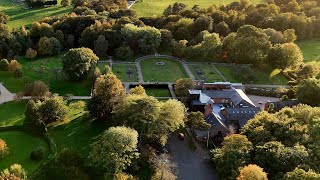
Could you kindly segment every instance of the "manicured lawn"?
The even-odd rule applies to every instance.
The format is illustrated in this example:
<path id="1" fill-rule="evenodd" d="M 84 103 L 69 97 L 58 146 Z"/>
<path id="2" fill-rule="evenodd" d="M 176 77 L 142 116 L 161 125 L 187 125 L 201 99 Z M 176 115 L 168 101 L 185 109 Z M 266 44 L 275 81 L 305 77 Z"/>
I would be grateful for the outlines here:
<path id="1" fill-rule="evenodd" d="M 43 160 L 39 161 L 32 161 L 30 158 L 30 153 L 36 148 L 41 146 L 42 147 L 46 148 L 46 157 L 48 153 L 48 146 L 45 141 L 41 138 L 36 136 L 33 136 L 25 132 L 19 131 L 8 131 L 6 132 L 0 132 L 0 138 L 6 141 L 10 151 L 9 155 L 0 160 L 0 170 L 7 168 L 11 165 L 16 163 L 22 165 L 22 166 L 29 174 L 33 172 L 33 171 L 37 169 L 45 159 L 45 157 Z"/>
<path id="2" fill-rule="evenodd" d="M 265 70 L 269 72 L 263 72 L 265 71 L 253 68 L 252 67 L 252 71 L 254 71 L 256 79 L 256 81 L 252 83 L 257 84 L 273 84 L 278 85 L 276 84 L 283 85 L 287 84 L 288 81 L 283 75 L 279 74 L 272 77 L 270 77 L 271 71 L 267 70 Z M 216 66 L 219 71 L 223 74 L 228 81 L 233 82 L 240 82 L 242 81 L 238 78 L 239 76 L 234 72 L 233 67 L 227 66 Z"/>
<path id="3" fill-rule="evenodd" d="M 199 80 L 204 80 L 206 82 L 211 82 L 222 81 L 222 79 L 218 73 L 216 71 L 212 65 L 198 64 L 200 65 L 191 64 L 193 65 L 188 65 L 191 70 L 198 81 Z"/>
<path id="4" fill-rule="evenodd" d="M 112 69 L 113 73 L 123 82 L 137 82 L 138 80 L 138 75 L 135 64 L 113 64 Z M 130 72 L 133 74 L 130 76 L 126 73 Z"/>
<path id="5" fill-rule="evenodd" d="M 315 39 L 313 40 L 309 40 L 298 42 L 297 43 L 298 47 L 299 46 L 303 53 L 304 59 L 304 61 L 308 63 L 312 63 L 320 65 L 320 39 Z"/>
<path id="6" fill-rule="evenodd" d="M 17 101 L 9 102 L 0 105 L 0 127 L 7 126 L 17 125 L 21 125 L 22 124 L 24 119 L 24 115 L 26 108 L 27 101 L 25 100 L 20 100 L 22 101 Z"/>
<path id="7" fill-rule="evenodd" d="M 24 58 L 20 58 L 19 62 L 23 66 L 24 78 L 18 79 L 13 77 L 12 73 L 6 72 L 1 72 L 0 81 L 4 82 L 5 87 L 12 92 L 22 92 L 24 85 L 24 80 L 29 80 L 27 81 L 32 82 L 36 80 L 40 80 L 46 83 L 49 87 L 51 92 L 60 94 L 61 95 L 69 94 L 78 95 L 89 95 L 91 87 L 91 78 L 81 81 L 68 81 L 65 77 L 62 72 L 62 64 L 60 56 L 54 56 L 56 57 L 45 58 L 41 58 L 34 60 L 28 60 Z"/>
<path id="8" fill-rule="evenodd" d="M 169 89 L 165 89 L 153 88 L 145 88 L 147 95 L 157 97 L 171 97 L 171 95 Z"/>
<path id="9" fill-rule="evenodd" d="M 174 0 L 141 0 L 141 2 L 137 2 L 133 5 L 131 9 L 135 10 L 137 13 L 139 17 L 157 15 L 161 15 L 166 8 L 170 5 L 173 5 L 175 2 L 184 3 L 189 6 L 187 7 L 191 9 L 194 5 L 198 5 L 202 8 L 206 8 L 213 4 L 217 5 L 230 3 L 236 1 L 234 0 L 223 0 L 225 1 L 217 0 L 196 0 L 198 1 L 190 0 L 178 0 L 180 1 Z M 255 4 L 261 2 L 260 0 L 253 0 L 250 2 Z"/>
<path id="10" fill-rule="evenodd" d="M 15 3 L 14 1 L 10 0 L 1 0 L 0 3 L 0 11 L 4 12 L 10 16 L 10 20 L 7 23 L 9 27 L 14 28 L 15 28 L 23 26 L 28 26 L 32 24 L 36 21 L 38 21 L 46 17 L 50 17 L 54 16 L 71 12 L 72 8 L 71 6 L 67 7 L 62 7 L 60 4 L 61 0 L 58 0 L 58 5 L 45 8 L 26 9 L 26 5 L 22 3 Z"/>
<path id="11" fill-rule="evenodd" d="M 181 63 L 179 62 L 166 59 L 156 58 L 152 58 L 154 59 L 148 59 L 141 61 L 141 65 L 143 77 L 145 82 L 149 81 L 152 82 L 157 82 L 155 81 L 162 82 L 174 82 L 178 79 L 183 78 L 187 78 L 188 76 L 183 67 Z M 157 62 L 163 62 L 166 64 L 162 65 L 156 65 Z"/>

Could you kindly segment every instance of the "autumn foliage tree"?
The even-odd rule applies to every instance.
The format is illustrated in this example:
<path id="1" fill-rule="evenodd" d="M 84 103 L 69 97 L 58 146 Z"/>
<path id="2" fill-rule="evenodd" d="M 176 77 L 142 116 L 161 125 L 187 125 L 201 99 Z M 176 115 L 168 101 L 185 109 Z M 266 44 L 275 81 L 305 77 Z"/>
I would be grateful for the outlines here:
<path id="1" fill-rule="evenodd" d="M 97 62 L 99 58 L 95 55 L 91 49 L 87 48 L 76 48 L 74 49 L 70 49 L 62 58 L 63 70 L 64 72 L 70 80 L 81 80 L 86 78 L 93 64 L 93 63 Z"/>
<path id="2" fill-rule="evenodd" d="M 101 119 L 104 120 L 108 117 L 109 117 L 111 112 L 112 112 L 113 107 L 119 102 L 125 93 L 125 90 L 121 82 L 114 74 L 110 73 L 108 74 L 99 76 L 96 80 L 94 86 L 92 97 L 89 102 L 88 107 L 91 116 L 97 119 Z"/>
<path id="3" fill-rule="evenodd" d="M 5 141 L 1 139 L 0 140 L 0 159 L 4 158 L 9 152 L 9 149 Z"/>
<path id="4" fill-rule="evenodd" d="M 139 154 L 137 151 L 138 135 L 137 131 L 133 129 L 121 126 L 123 127 L 112 127 L 105 131 L 102 135 L 96 142 L 91 145 L 91 150 L 89 156 L 90 165 L 96 167 L 100 172 L 104 172 L 108 176 L 118 173 L 120 173 L 132 164 L 132 161 L 137 158 L 138 158 Z"/>
<path id="5" fill-rule="evenodd" d="M 239 176 L 238 175 L 237 180 L 268 180 L 267 175 L 263 170 L 262 168 L 254 164 L 249 164 L 249 165 L 242 168 L 241 168 Z"/>
<path id="6" fill-rule="evenodd" d="M 37 51 L 30 48 L 28 48 L 26 52 L 25 57 L 29 59 L 34 59 L 37 55 Z"/>

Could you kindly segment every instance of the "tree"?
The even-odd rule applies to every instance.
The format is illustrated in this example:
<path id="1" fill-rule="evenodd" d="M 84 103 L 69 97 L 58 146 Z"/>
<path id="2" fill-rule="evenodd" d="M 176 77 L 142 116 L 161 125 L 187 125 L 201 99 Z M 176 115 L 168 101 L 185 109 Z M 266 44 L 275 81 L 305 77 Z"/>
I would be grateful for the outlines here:
<path id="1" fill-rule="evenodd" d="M 252 179 L 259 180 L 268 180 L 267 175 L 263 170 L 262 168 L 254 164 L 249 164 L 249 165 L 242 168 L 241 168 L 239 176 L 238 175 L 237 180 L 254 180 Z"/>
<path id="2" fill-rule="evenodd" d="M 108 46 L 108 42 L 105 38 L 105 36 L 101 35 L 100 35 L 96 41 L 94 43 L 94 52 L 100 57 L 102 57 L 107 55 Z"/>
<path id="3" fill-rule="evenodd" d="M 34 59 L 37 55 L 37 51 L 32 49 L 33 48 L 28 48 L 26 52 L 25 57 L 29 59 Z"/>
<path id="4" fill-rule="evenodd" d="M 187 97 L 189 94 L 188 90 L 192 89 L 193 87 L 194 89 L 194 84 L 192 80 L 193 79 L 187 78 L 181 78 L 176 81 L 175 90 L 176 94 L 180 97 Z"/>
<path id="5" fill-rule="evenodd" d="M 311 169 L 310 169 L 307 171 L 304 170 L 299 168 L 295 168 L 293 171 L 289 172 L 286 173 L 284 177 L 284 180 L 313 180 L 320 179 L 320 174 L 315 172 Z"/>
<path id="6" fill-rule="evenodd" d="M 201 130 L 206 131 L 204 130 L 209 130 L 211 128 L 211 124 L 210 124 L 205 121 L 203 113 L 202 113 L 198 111 L 196 112 L 190 112 L 187 117 L 188 120 L 187 121 L 188 126 L 189 126 L 194 129 Z"/>
<path id="7" fill-rule="evenodd" d="M 252 143 L 248 140 L 246 136 L 237 134 L 232 135 L 224 138 L 224 140 L 222 144 L 222 147 L 217 149 L 213 150 L 213 162 L 215 163 L 216 167 L 220 167 L 217 170 L 221 178 L 230 178 L 235 179 L 238 175 L 239 173 L 238 168 L 239 168 L 247 164 L 250 160 L 250 153 L 253 148 Z"/>
<path id="8" fill-rule="evenodd" d="M 109 65 L 105 65 L 103 70 L 102 73 L 102 74 L 106 75 L 109 74 L 113 74 L 112 70 Z"/>
<path id="9" fill-rule="evenodd" d="M 60 53 L 62 47 L 61 46 L 60 42 L 57 38 L 53 37 L 47 38 L 49 37 L 43 37 L 39 39 L 38 48 L 39 55 L 51 55 Z"/>
<path id="10" fill-rule="evenodd" d="M 316 66 L 311 64 L 308 64 L 304 65 L 300 71 L 298 73 L 299 76 L 304 79 L 312 78 L 316 78 L 320 71 L 320 69 Z"/>
<path id="11" fill-rule="evenodd" d="M 21 69 L 22 67 L 22 65 L 15 60 L 11 60 L 9 64 L 8 69 L 9 71 L 14 72 L 18 69 Z"/>
<path id="12" fill-rule="evenodd" d="M 32 96 L 32 97 L 37 99 L 41 99 L 45 97 L 50 95 L 49 88 L 44 82 L 40 81 L 36 81 L 32 83 L 30 83 L 25 85 L 24 91 L 24 95 L 27 96 Z"/>
<path id="13" fill-rule="evenodd" d="M 81 80 L 86 78 L 93 63 L 97 62 L 99 58 L 95 55 L 91 49 L 85 48 L 77 48 L 73 49 L 70 49 L 62 58 L 63 70 L 64 72 L 70 80 Z"/>
<path id="14" fill-rule="evenodd" d="M 230 33 L 230 29 L 228 24 L 223 21 L 224 22 L 220 22 L 216 27 L 216 30 L 215 30 L 219 35 L 226 36 Z"/>
<path id="15" fill-rule="evenodd" d="M 8 15 L 3 12 L 0 12 L 0 24 L 6 24 L 7 22 L 10 18 Z"/>
<path id="16" fill-rule="evenodd" d="M 58 121 L 63 121 L 68 111 L 68 107 L 66 106 L 66 102 L 64 101 L 62 97 L 56 96 L 52 96 L 54 97 L 48 97 L 42 102 L 38 102 L 36 103 L 41 103 L 38 108 L 38 111 L 40 120 L 46 124 L 47 124 Z"/>
<path id="17" fill-rule="evenodd" d="M 285 43 L 283 44 L 277 44 L 273 47 L 270 50 L 268 54 L 268 63 L 272 65 L 275 68 L 285 69 L 288 68 L 294 68 L 303 63 L 303 58 L 302 53 L 300 49 L 296 44 L 292 43 Z"/>
<path id="18" fill-rule="evenodd" d="M 14 70 L 13 74 L 15 78 L 20 78 L 24 76 L 22 69 L 23 68 L 19 68 L 15 70 Z"/>
<path id="19" fill-rule="evenodd" d="M 8 71 L 9 69 L 9 63 L 7 59 L 1 59 L 0 62 L 0 70 L 3 71 Z"/>
<path id="20" fill-rule="evenodd" d="M 70 1 L 68 0 L 62 0 L 61 3 L 62 6 L 65 7 L 70 5 Z"/>
<path id="21" fill-rule="evenodd" d="M 297 92 L 297 96 L 298 100 L 302 103 L 308 104 L 314 106 L 319 106 L 320 104 L 320 80 L 318 79 L 314 79 L 310 78 L 312 79 L 307 79 L 302 82 L 298 87 Z"/>
<path id="22" fill-rule="evenodd" d="M 18 164 L 14 164 L 12 165 L 11 165 L 9 169 L 6 169 L 1 172 L 0 179 L 5 179 L 3 180 L 11 179 L 9 180 L 13 179 L 26 180 L 27 178 L 26 172 L 22 167 L 22 166 Z"/>
<path id="23" fill-rule="evenodd" d="M 121 60 L 126 60 L 130 59 L 133 55 L 133 52 L 130 47 L 126 46 L 122 46 L 118 48 L 115 51 L 116 55 L 115 53 L 116 58 L 120 59 Z"/>
<path id="24" fill-rule="evenodd" d="M 95 167 L 99 169 L 108 174 L 112 175 L 116 173 L 120 173 L 133 163 L 131 162 L 139 156 L 139 154 L 137 151 L 138 135 L 137 131 L 133 129 L 121 126 L 123 127 L 112 127 L 105 131 L 102 135 L 96 142 L 91 145 L 91 150 L 89 155 L 90 165 Z"/>
<path id="25" fill-rule="evenodd" d="M 135 95 L 139 95 L 143 96 L 147 95 L 145 89 L 144 90 L 143 86 L 139 85 L 140 86 L 137 86 L 133 88 L 130 89 L 130 93 Z"/>
<path id="26" fill-rule="evenodd" d="M 234 34 L 232 33 L 227 36 L 224 41 L 224 49 L 227 52 L 229 61 L 236 63 L 250 63 L 260 65 L 264 63 L 271 45 L 269 38 L 262 30 L 251 25 L 244 25 L 238 29 L 237 33 Z"/>
<path id="27" fill-rule="evenodd" d="M 160 29 L 161 37 L 161 41 L 160 46 L 164 48 L 168 47 L 173 39 L 173 36 L 171 31 L 166 29 Z"/>
<path id="28" fill-rule="evenodd" d="M 9 155 L 9 149 L 5 141 L 1 139 L 0 140 L 0 159 L 4 158 L 8 153 Z"/>
<path id="29" fill-rule="evenodd" d="M 151 158 L 150 159 L 151 162 L 155 172 L 151 178 L 151 180 L 164 180 L 162 179 L 169 180 L 173 180 L 177 179 L 177 176 L 173 173 L 174 169 L 176 166 L 171 160 L 170 156 L 167 154 L 162 154 L 158 156 L 154 154 L 153 154 Z"/>
<path id="30" fill-rule="evenodd" d="M 91 100 L 89 101 L 88 108 L 92 117 L 99 119 L 103 119 L 103 120 L 108 117 L 112 111 L 113 107 L 121 100 L 122 100 L 124 93 L 125 95 L 125 90 L 120 80 L 113 74 L 108 73 L 110 74 L 102 75 L 96 79 L 94 86 L 93 94 Z"/>

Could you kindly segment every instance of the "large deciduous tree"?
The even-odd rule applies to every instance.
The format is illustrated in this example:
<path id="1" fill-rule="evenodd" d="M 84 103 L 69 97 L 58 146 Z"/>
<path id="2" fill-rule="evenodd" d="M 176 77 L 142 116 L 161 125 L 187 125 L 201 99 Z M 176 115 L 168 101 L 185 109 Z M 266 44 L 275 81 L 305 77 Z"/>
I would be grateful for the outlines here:
<path id="1" fill-rule="evenodd" d="M 218 166 L 217 170 L 219 174 L 222 178 L 230 179 L 234 179 L 238 176 L 239 172 L 238 173 L 238 168 L 242 167 L 248 163 L 250 162 L 250 154 L 253 149 L 252 143 L 248 140 L 246 136 L 237 134 L 235 134 L 224 138 L 224 140 L 222 144 L 222 147 L 214 150 L 213 153 L 213 161 L 215 164 L 217 168 Z"/>
<path id="2" fill-rule="evenodd" d="M 89 154 L 89 158 L 90 164 L 108 175 L 112 175 L 116 173 L 120 173 L 133 163 L 131 162 L 140 155 L 137 151 L 138 134 L 135 130 L 130 128 L 124 127 L 111 127 L 103 133 L 101 137 L 97 141 L 91 145 L 91 151 Z"/>
<path id="3" fill-rule="evenodd" d="M 114 74 L 110 73 L 107 73 L 109 74 L 99 76 L 96 80 L 94 86 L 92 97 L 89 102 L 88 107 L 91 116 L 97 119 L 104 119 L 108 117 L 112 111 L 113 107 L 123 98 L 124 98 L 125 90 L 121 82 Z"/>
<path id="4" fill-rule="evenodd" d="M 241 168 L 239 176 L 238 175 L 237 180 L 268 180 L 267 175 L 263 170 L 262 168 L 254 164 L 249 164 L 251 165 L 246 166 L 242 168 Z"/>
<path id="5" fill-rule="evenodd" d="M 273 47 L 270 50 L 268 54 L 268 64 L 272 65 L 275 68 L 285 69 L 288 68 L 294 68 L 303 63 L 303 58 L 302 53 L 300 49 L 296 44 L 292 43 L 286 43 L 284 44 L 277 44 Z"/>
<path id="6" fill-rule="evenodd" d="M 297 92 L 297 96 L 298 100 L 302 103 L 308 104 L 314 106 L 319 106 L 320 104 L 320 80 L 318 79 L 310 78 L 312 79 L 307 79 L 302 82 L 298 87 Z"/>
<path id="7" fill-rule="evenodd" d="M 224 44 L 224 48 L 227 52 L 229 61 L 237 63 L 250 63 L 258 65 L 265 63 L 266 57 L 271 45 L 269 38 L 261 29 L 250 25 L 245 25 L 240 27 L 236 33 L 229 34 L 225 39 Z"/>
<path id="8" fill-rule="evenodd" d="M 176 94 L 181 97 L 187 97 L 189 93 L 188 94 L 188 90 L 192 89 L 194 87 L 194 83 L 193 83 L 192 79 L 188 78 L 181 78 L 176 81 L 175 90 Z"/>
<path id="9" fill-rule="evenodd" d="M 99 58 L 95 55 L 91 49 L 85 48 L 74 48 L 76 49 L 71 49 L 62 57 L 63 69 L 64 72 L 70 80 L 81 80 L 86 78 L 91 68 L 93 63 L 97 62 Z"/>

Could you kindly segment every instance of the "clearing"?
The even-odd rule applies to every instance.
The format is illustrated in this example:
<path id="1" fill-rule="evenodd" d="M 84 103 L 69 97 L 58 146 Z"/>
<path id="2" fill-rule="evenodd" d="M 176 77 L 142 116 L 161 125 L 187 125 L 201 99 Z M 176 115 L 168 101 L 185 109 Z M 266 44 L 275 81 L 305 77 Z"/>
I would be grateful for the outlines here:
<path id="1" fill-rule="evenodd" d="M 18 125 L 22 125 L 25 115 L 24 115 L 26 108 L 27 101 L 26 100 L 23 100 L 19 101 L 14 101 L 5 103 L 0 105 L 0 127 Z"/>
<path id="2" fill-rule="evenodd" d="M 296 42 L 297 44 L 300 48 L 303 53 L 304 59 L 305 62 L 308 63 L 316 64 L 320 65 L 320 39 L 312 39 L 314 40 L 309 40 L 298 42 Z"/>

